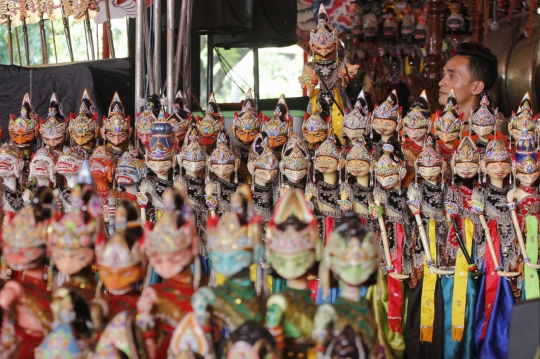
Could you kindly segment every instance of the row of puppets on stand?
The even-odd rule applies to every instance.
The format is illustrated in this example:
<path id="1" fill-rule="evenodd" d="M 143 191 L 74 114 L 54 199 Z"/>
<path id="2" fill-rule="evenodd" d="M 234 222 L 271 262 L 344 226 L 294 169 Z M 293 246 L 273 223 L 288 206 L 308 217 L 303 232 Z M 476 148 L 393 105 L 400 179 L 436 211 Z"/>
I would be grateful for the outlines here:
<path id="1" fill-rule="evenodd" d="M 387 358 L 434 358 L 507 357 L 509 314 L 515 301 L 539 297 L 538 222 L 540 197 L 536 183 L 540 173 L 537 148 L 536 119 L 527 93 L 510 121 L 508 141 L 496 132 L 496 112 L 486 94 L 470 117 L 470 133 L 464 131 L 453 90 L 443 111 L 432 115 L 425 94 L 420 95 L 403 119 L 395 91 L 370 113 L 362 93 L 343 119 L 342 136 L 335 135 L 332 118 L 323 119 L 319 106 L 302 121 L 302 137 L 294 132 L 285 99 L 282 95 L 271 118 L 258 114 L 250 91 L 228 132 L 214 96 L 210 97 L 204 118 L 193 119 L 180 93 L 170 114 L 166 113 L 155 96 L 149 98 L 146 109 L 134 121 L 138 142 L 130 145 L 131 121 L 125 116 L 119 96 L 115 95 L 100 130 L 91 101 L 85 90 L 79 114 L 64 118 L 58 98 L 53 94 L 47 119 L 40 122 L 26 95 L 19 115 L 9 119 L 10 142 L 0 147 L 0 176 L 3 180 L 2 274 L 4 281 L 0 294 L 2 310 L 2 351 L 8 357 L 51 357 L 67 352 L 96 357 L 182 357 L 188 350 L 204 357 L 236 357 L 241 353 L 279 357 L 376 357 L 382 352 Z M 105 144 L 93 148 L 100 131 Z M 37 149 L 36 133 L 45 146 Z M 96 277 L 91 269 L 94 262 L 98 270 Z M 360 296 L 362 286 L 369 288 Z"/>

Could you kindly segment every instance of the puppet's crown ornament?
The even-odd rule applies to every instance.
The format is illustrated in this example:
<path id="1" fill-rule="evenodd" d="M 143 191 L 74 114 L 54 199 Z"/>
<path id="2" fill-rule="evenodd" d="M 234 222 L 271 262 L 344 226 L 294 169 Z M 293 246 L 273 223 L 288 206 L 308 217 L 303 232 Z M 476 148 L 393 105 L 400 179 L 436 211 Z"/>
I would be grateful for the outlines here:
<path id="1" fill-rule="evenodd" d="M 35 248 L 46 245 L 46 227 L 42 222 L 36 223 L 33 206 L 26 206 L 8 223 L 4 223 L 3 236 L 3 241 L 9 246 L 14 249 L 22 249 Z"/>
<path id="2" fill-rule="evenodd" d="M 103 117 L 103 125 L 105 132 L 128 132 L 130 129 L 130 119 L 128 115 L 126 118 L 124 111 L 124 107 L 119 96 L 117 92 L 115 92 L 109 108 L 109 112 L 108 117 Z"/>
<path id="3" fill-rule="evenodd" d="M 240 114 L 234 113 L 233 124 L 233 128 L 240 129 L 246 131 L 259 131 L 261 126 L 262 116 L 257 114 L 255 107 L 255 103 L 253 97 L 252 91 L 250 88 L 247 93 L 244 101 L 242 105 L 242 110 Z"/>
<path id="4" fill-rule="evenodd" d="M 537 172 L 540 168 L 539 169 L 540 165 L 538 161 L 538 154 L 536 150 L 536 145 L 534 140 L 527 130 L 523 130 L 516 145 L 516 150 L 514 163 L 516 168 L 517 173 L 530 174 Z"/>
<path id="5" fill-rule="evenodd" d="M 221 116 L 219 107 L 215 99 L 214 93 L 211 93 L 208 102 L 204 118 L 197 117 L 197 121 L 196 126 L 198 130 L 201 135 L 208 136 L 221 131 L 224 129 L 224 118 Z"/>
<path id="6" fill-rule="evenodd" d="M 218 136 L 216 147 L 212 153 L 209 159 L 211 164 L 223 165 L 228 164 L 234 164 L 236 161 L 236 156 L 229 147 L 228 148 L 226 134 L 222 131 Z"/>
<path id="7" fill-rule="evenodd" d="M 375 106 L 372 116 L 373 119 L 380 119 L 391 120 L 399 123 L 400 117 L 400 108 L 398 102 L 398 98 L 396 90 L 392 90 L 392 91 L 384 102 L 378 106 Z"/>
<path id="8" fill-rule="evenodd" d="M 474 142 L 469 135 L 462 139 L 458 148 L 456 152 L 452 155 L 452 159 L 453 163 L 474 163 L 478 164 L 480 160 L 480 155 Z"/>
<path id="9" fill-rule="evenodd" d="M 429 104 L 427 99 L 426 90 L 423 90 L 419 98 L 415 100 L 410 110 L 404 118 L 403 121 L 404 127 L 412 129 L 429 128 L 431 123 L 431 113 Z"/>
<path id="10" fill-rule="evenodd" d="M 384 152 L 374 164 L 375 175 L 381 177 L 386 177 L 397 174 L 399 175 L 401 170 L 404 166 L 403 161 L 394 154 L 394 147 L 387 143 L 383 145 L 383 150 Z"/>
<path id="11" fill-rule="evenodd" d="M 16 133 L 21 133 L 26 132 L 35 131 L 36 127 L 38 123 L 37 121 L 38 115 L 34 110 L 30 101 L 29 95 L 30 94 L 26 93 L 23 98 L 20 116 L 11 115 L 8 127 L 9 132 Z"/>
<path id="12" fill-rule="evenodd" d="M 445 133 L 450 133 L 461 132 L 462 126 L 462 115 L 460 116 L 456 109 L 457 101 L 455 97 L 455 93 L 453 87 L 451 90 L 444 109 L 442 113 L 438 112 L 438 115 L 435 124 L 436 130 Z"/>
<path id="13" fill-rule="evenodd" d="M 281 166 L 285 169 L 289 169 L 295 171 L 303 170 L 309 168 L 310 164 L 309 153 L 306 148 L 304 142 L 299 135 L 293 132 L 290 136 L 286 144 L 283 149 L 282 154 Z"/>
<path id="14" fill-rule="evenodd" d="M 148 235 L 148 239 L 146 243 L 147 254 L 162 254 L 173 253 L 190 248 L 197 243 L 196 238 L 196 231 L 192 211 L 188 205 L 183 204 L 181 208 L 177 208 L 176 204 L 178 196 L 185 198 L 180 188 L 168 188 L 163 195 L 163 203 L 164 209 L 162 215 Z"/>
<path id="15" fill-rule="evenodd" d="M 279 99 L 273 116 L 269 120 L 266 116 L 264 119 L 261 126 L 261 132 L 265 132 L 271 137 L 284 136 L 288 136 L 292 130 L 292 120 L 289 114 L 287 104 L 286 104 L 284 95 L 282 94 Z"/>
<path id="16" fill-rule="evenodd" d="M 521 131 L 525 130 L 532 131 L 536 128 L 536 124 L 538 115 L 534 116 L 533 115 L 532 107 L 528 91 L 524 96 L 520 103 L 517 113 L 513 112 L 510 121 L 510 129 L 517 129 Z"/>
<path id="17" fill-rule="evenodd" d="M 348 153 L 345 160 L 350 161 L 356 160 L 365 161 L 371 163 L 373 159 L 373 155 L 371 153 L 366 147 L 365 141 L 364 141 L 363 137 L 360 137 L 358 142 L 355 144 L 353 146 Z"/>
<path id="18" fill-rule="evenodd" d="M 206 161 L 206 153 L 204 149 L 199 142 L 199 137 L 196 129 L 192 128 L 188 136 L 188 144 L 182 148 L 181 157 L 182 160 L 193 162 Z"/>
<path id="19" fill-rule="evenodd" d="M 486 148 L 484 156 L 484 160 L 486 163 L 495 162 L 511 162 L 511 157 L 507 150 L 505 145 L 502 140 L 493 140 L 488 143 Z"/>
<path id="20" fill-rule="evenodd" d="M 302 131 L 313 132 L 320 132 L 322 131 L 327 132 L 330 126 L 328 122 L 323 119 L 320 114 L 321 113 L 321 109 L 319 105 L 317 105 L 316 109 L 313 114 L 309 115 L 306 113 L 302 126 Z"/>
<path id="21" fill-rule="evenodd" d="M 266 170 L 276 170 L 279 165 L 279 161 L 277 157 L 270 148 L 268 144 L 268 137 L 265 132 L 261 132 L 255 139 L 252 146 L 250 156 L 250 162 L 253 164 L 254 168 L 258 168 Z"/>
<path id="22" fill-rule="evenodd" d="M 126 240 L 126 230 L 128 226 L 127 214 L 127 210 L 122 204 L 116 208 L 114 219 L 115 227 L 114 233 L 103 243 L 97 244 L 96 253 L 97 261 L 99 265 L 111 268 L 127 268 L 138 264 L 142 262 L 143 256 L 141 249 L 142 244 L 140 239 L 130 248 Z"/>
<path id="23" fill-rule="evenodd" d="M 315 250 L 318 234 L 316 219 L 304 197 L 304 193 L 298 189 L 290 189 L 278 203 L 274 211 L 273 217 L 268 224 L 266 236 L 266 244 L 268 249 L 274 252 L 282 254 L 293 254 Z"/>
<path id="24" fill-rule="evenodd" d="M 62 107 L 57 97 L 56 93 L 53 93 L 50 100 L 48 115 L 46 119 L 40 126 L 40 133 L 42 137 L 49 138 L 54 138 L 65 134 L 66 130 L 66 125 L 64 116 L 62 112 Z"/>
<path id="25" fill-rule="evenodd" d="M 315 157 L 327 156 L 335 159 L 339 161 L 341 159 L 342 151 L 338 147 L 335 140 L 331 130 L 327 138 L 315 151 Z"/>
<path id="26" fill-rule="evenodd" d="M 147 153 L 150 160 L 171 160 L 175 154 L 175 140 L 173 136 L 173 130 L 172 126 L 165 117 L 164 109 L 162 108 L 156 121 L 151 126 L 152 135 L 147 146 L 148 150 Z"/>
<path id="27" fill-rule="evenodd" d="M 497 119 L 497 110 L 493 110 L 490 106 L 490 102 L 487 95 L 484 94 L 482 98 L 478 107 L 471 111 L 471 115 L 470 120 L 471 125 L 484 126 L 495 126 Z"/>
<path id="28" fill-rule="evenodd" d="M 363 89 L 359 94 L 353 110 L 344 116 L 343 125 L 344 127 L 352 130 L 365 129 L 367 130 L 370 124 L 370 114 Z"/>
<path id="29" fill-rule="evenodd" d="M 427 136 L 424 146 L 422 150 L 417 157 L 416 162 L 417 167 L 431 167 L 442 166 L 444 162 L 442 155 L 436 150 L 431 136 Z"/>
<path id="30" fill-rule="evenodd" d="M 310 39 L 309 41 L 311 46 L 327 46 L 339 43 L 338 42 L 338 37 L 337 30 L 332 25 L 328 15 L 324 7 L 324 4 L 321 3 L 319 10 L 317 28 L 316 30 L 310 30 Z"/>
<path id="31" fill-rule="evenodd" d="M 81 99 L 81 103 L 78 115 L 71 114 L 71 117 L 68 126 L 71 133 L 83 134 L 89 132 L 94 133 L 98 127 L 97 114 L 93 103 L 88 92 L 88 89 L 85 88 Z"/>

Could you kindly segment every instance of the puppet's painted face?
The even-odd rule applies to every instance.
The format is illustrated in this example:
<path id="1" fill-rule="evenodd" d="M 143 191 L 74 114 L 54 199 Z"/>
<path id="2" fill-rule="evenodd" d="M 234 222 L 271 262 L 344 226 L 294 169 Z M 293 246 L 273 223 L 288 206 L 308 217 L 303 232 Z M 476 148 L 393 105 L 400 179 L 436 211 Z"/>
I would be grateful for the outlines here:
<path id="1" fill-rule="evenodd" d="M 266 183 L 273 181 L 276 177 L 277 177 L 278 171 L 277 169 L 273 170 L 269 170 L 258 168 L 256 168 L 253 175 L 255 179 L 256 178 Z"/>
<path id="2" fill-rule="evenodd" d="M 433 183 L 437 182 L 438 179 L 442 171 L 442 167 L 438 166 L 428 167 L 419 166 L 421 167 L 418 167 L 418 171 L 421 177 L 427 181 Z"/>
<path id="3" fill-rule="evenodd" d="M 501 180 L 505 178 L 510 174 L 511 170 L 511 164 L 507 162 L 493 162 L 486 164 L 486 168 L 487 176 L 488 176 L 493 179 Z"/>
<path id="4" fill-rule="evenodd" d="M 30 145 L 35 140 L 36 136 L 35 131 L 15 132 L 10 131 L 9 133 L 10 135 L 10 139 L 19 147 L 25 147 Z"/>
<path id="5" fill-rule="evenodd" d="M 52 159 L 46 157 L 40 156 L 36 157 L 31 161 L 29 170 L 30 176 L 41 179 L 47 179 L 47 178 L 52 180 L 55 172 L 55 165 Z"/>
<path id="6" fill-rule="evenodd" d="M 318 171 L 324 174 L 327 173 L 334 173 L 337 171 L 339 163 L 338 160 L 332 157 L 326 156 L 317 156 L 315 159 L 315 164 Z"/>
<path id="7" fill-rule="evenodd" d="M 478 174 L 479 170 L 479 164 L 475 163 L 457 163 L 454 167 L 457 176 L 467 179 L 473 178 Z"/>
<path id="8" fill-rule="evenodd" d="M 89 161 L 90 166 L 91 170 L 91 174 L 94 181 L 98 184 L 108 183 L 112 183 L 113 177 L 114 166 L 111 160 L 107 157 L 101 156 L 91 157 Z"/>
<path id="9" fill-rule="evenodd" d="M 155 272 L 160 276 L 166 280 L 171 278 L 175 276 L 184 270 L 188 266 L 193 262 L 194 258 L 192 249 L 185 249 L 171 253 L 149 254 L 148 258 L 151 265 Z"/>
<path id="10" fill-rule="evenodd" d="M 111 131 L 107 131 L 109 132 L 105 132 L 105 138 L 112 146 L 116 147 L 120 147 L 129 139 L 130 131 L 123 131 L 119 132 Z"/>
<path id="11" fill-rule="evenodd" d="M 387 190 L 395 188 L 399 183 L 400 181 L 400 177 L 397 173 L 389 176 L 376 176 L 377 180 L 381 186 L 382 187 Z"/>
<path id="12" fill-rule="evenodd" d="M 152 136 L 152 133 L 144 133 L 137 131 L 136 134 L 137 134 L 137 138 L 145 145 L 148 144 Z"/>
<path id="13" fill-rule="evenodd" d="M 79 273 L 83 269 L 91 265 L 94 261 L 94 249 L 83 247 L 73 250 L 66 250 L 53 246 L 52 245 L 51 253 L 52 259 L 57 269 L 62 273 L 70 276 Z"/>
<path id="14" fill-rule="evenodd" d="M 252 143 L 259 132 L 259 130 L 258 129 L 248 130 L 243 129 L 238 127 L 234 129 L 234 134 L 236 138 L 240 141 L 245 144 L 250 144 Z"/>
<path id="15" fill-rule="evenodd" d="M 148 160 L 148 166 L 155 174 L 160 175 L 165 175 L 169 172 L 173 165 L 173 161 L 171 160 Z"/>
<path id="16" fill-rule="evenodd" d="M 343 131 L 344 133 L 354 145 L 357 141 L 358 143 L 359 138 L 366 133 L 366 129 L 351 129 L 344 127 L 343 126 Z"/>
<path id="17" fill-rule="evenodd" d="M 205 146 L 206 147 L 214 147 L 217 141 L 218 132 L 213 132 L 215 133 L 207 134 L 201 134 L 201 139 L 200 141 L 201 145 Z"/>
<path id="18" fill-rule="evenodd" d="M 390 136 L 395 133 L 395 132 L 397 128 L 397 122 L 387 119 L 383 119 L 375 118 L 373 121 L 373 128 L 376 132 L 382 136 Z"/>
<path id="19" fill-rule="evenodd" d="M 481 137 L 488 137 L 493 131 L 493 126 L 489 125 L 490 126 L 486 126 L 472 125 L 471 128 L 474 133 Z"/>
<path id="20" fill-rule="evenodd" d="M 228 180 L 231 176 L 234 171 L 236 165 L 232 164 L 211 164 L 211 169 L 214 174 L 220 178 Z"/>
<path id="21" fill-rule="evenodd" d="M 209 252 L 210 261 L 216 272 L 221 274 L 228 278 L 232 277 L 251 265 L 253 261 L 253 252 L 251 251 L 240 249 L 242 250 L 224 251 L 220 251 L 214 250 Z"/>
<path id="22" fill-rule="evenodd" d="M 510 133 L 514 141 L 517 142 L 522 134 L 523 132 L 522 130 L 513 128 L 510 132 Z M 527 133 L 532 137 L 534 138 L 535 136 L 535 132 L 536 131 L 532 130 Z"/>
<path id="23" fill-rule="evenodd" d="M 375 253 L 371 253 L 370 259 L 357 262 L 352 262 L 332 256 L 330 260 L 331 266 L 331 271 L 338 274 L 340 280 L 351 286 L 359 286 L 366 282 L 373 273 L 379 262 L 376 251 Z"/>
<path id="24" fill-rule="evenodd" d="M 458 137 L 459 136 L 459 132 L 445 133 L 441 131 L 437 131 L 437 135 L 441 141 L 445 143 L 446 144 L 453 144 Z"/>
<path id="25" fill-rule="evenodd" d="M 128 267 L 120 268 L 113 268 L 101 265 L 98 262 L 98 267 L 99 275 L 107 289 L 113 293 L 122 294 L 130 290 L 132 286 L 143 278 L 144 272 L 142 267 L 139 263 Z"/>
<path id="26" fill-rule="evenodd" d="M 4 178 L 13 176 L 17 177 L 19 176 L 20 166 L 18 158 L 14 156 L 7 154 L 0 154 L 0 177 Z"/>
<path id="27" fill-rule="evenodd" d="M 325 131 L 321 131 L 311 132 L 304 129 L 303 132 L 302 130 L 305 139 L 309 144 L 313 146 L 319 144 L 323 142 L 326 140 L 328 133 Z"/>
<path id="28" fill-rule="evenodd" d="M 139 170 L 134 167 L 130 166 L 117 166 L 115 174 L 115 178 L 119 186 L 130 186 L 134 184 L 138 184 L 141 180 L 141 174 Z"/>
<path id="29" fill-rule="evenodd" d="M 45 247 L 43 246 L 39 247 L 25 248 L 14 248 L 4 242 L 2 246 L 2 252 L 6 260 L 7 266 L 13 270 L 17 271 L 21 271 L 37 267 L 44 263 Z"/>
<path id="30" fill-rule="evenodd" d="M 182 160 L 182 167 L 187 171 L 191 173 L 197 174 L 201 174 L 204 170 L 206 165 L 205 161 L 192 161 Z"/>
<path id="31" fill-rule="evenodd" d="M 77 145 L 84 146 L 88 144 L 93 141 L 96 135 L 93 131 L 81 132 L 74 132 L 70 131 L 70 135 L 72 139 Z"/>
<path id="32" fill-rule="evenodd" d="M 536 171 L 536 172 L 529 174 L 521 173 L 517 173 L 516 177 L 519 181 L 520 185 L 525 186 L 533 186 L 536 181 L 539 177 L 540 175 L 540 171 Z"/>
<path id="33" fill-rule="evenodd" d="M 351 161 L 347 161 L 347 170 L 352 176 L 357 177 L 364 177 L 369 175 L 370 171 L 371 165 L 369 162 L 361 160 L 349 160 Z"/>
<path id="34" fill-rule="evenodd" d="M 286 168 L 283 171 L 283 173 L 287 178 L 290 181 L 294 183 L 298 183 L 303 180 L 306 176 L 308 171 L 307 169 L 298 170 L 294 170 Z"/>
<path id="35" fill-rule="evenodd" d="M 418 128 L 414 129 L 412 128 L 404 127 L 404 130 L 406 134 L 412 141 L 417 143 L 420 142 L 424 141 L 425 138 L 428 131 L 428 129 L 426 128 Z"/>
<path id="36" fill-rule="evenodd" d="M 278 149 L 282 147 L 285 143 L 287 140 L 287 136 L 285 135 L 282 135 L 278 136 L 268 136 L 268 144 L 271 149 Z"/>
<path id="37" fill-rule="evenodd" d="M 320 56 L 321 60 L 326 60 L 335 59 L 335 54 L 337 46 L 336 44 L 320 45 L 316 45 L 312 44 L 311 46 L 312 50 L 315 54 Z"/>
<path id="38" fill-rule="evenodd" d="M 308 270 L 312 267 L 315 262 L 315 251 L 307 251 L 291 254 L 284 254 L 278 253 L 267 248 L 267 257 L 273 269 L 282 277 L 287 280 L 290 280 L 299 278 L 306 274 Z"/>

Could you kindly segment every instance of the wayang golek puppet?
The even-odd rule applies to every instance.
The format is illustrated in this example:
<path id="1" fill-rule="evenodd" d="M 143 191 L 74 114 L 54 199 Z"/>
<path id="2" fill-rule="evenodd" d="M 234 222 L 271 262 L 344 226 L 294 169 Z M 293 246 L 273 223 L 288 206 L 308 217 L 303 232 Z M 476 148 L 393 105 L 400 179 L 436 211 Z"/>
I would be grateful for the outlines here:
<path id="1" fill-rule="evenodd" d="M 70 113 L 70 118 L 68 126 L 68 132 L 73 143 L 82 147 L 89 157 L 91 155 L 96 145 L 96 140 L 99 134 L 98 115 L 92 102 L 88 91 L 85 87 L 81 100 L 81 103 L 78 114 Z"/>
<path id="2" fill-rule="evenodd" d="M 225 130 L 225 118 L 221 115 L 219 107 L 215 99 L 214 93 L 211 93 L 209 97 L 204 117 L 202 118 L 197 115 L 196 122 L 196 127 L 201 137 L 200 142 L 206 149 L 207 154 L 211 154 L 217 145 L 218 137 L 221 131 Z"/>
<path id="3" fill-rule="evenodd" d="M 129 140 L 131 135 L 132 129 L 129 116 L 125 116 L 124 107 L 118 94 L 115 92 L 109 108 L 108 116 L 103 116 L 103 127 L 100 128 L 101 136 L 105 141 L 107 146 L 110 147 L 113 153 L 117 158 L 121 156 L 125 150 L 129 149 Z"/>
<path id="4" fill-rule="evenodd" d="M 71 194 L 77 182 L 78 173 L 81 169 L 81 166 L 84 160 L 86 160 L 87 154 L 82 147 L 77 145 L 75 146 L 65 146 L 56 163 L 55 167 L 55 171 L 59 176 L 64 177 L 66 183 L 58 183 L 57 187 L 54 191 L 55 197 L 59 199 L 60 207 L 60 211 L 64 213 L 71 211 L 72 207 Z"/>
<path id="5" fill-rule="evenodd" d="M 62 110 L 62 106 L 58 99 L 56 93 L 53 93 L 50 100 L 48 114 L 46 120 L 40 119 L 40 123 L 39 130 L 41 137 L 44 146 L 58 153 L 58 154 L 62 151 L 65 141 L 67 133 L 67 122 Z"/>

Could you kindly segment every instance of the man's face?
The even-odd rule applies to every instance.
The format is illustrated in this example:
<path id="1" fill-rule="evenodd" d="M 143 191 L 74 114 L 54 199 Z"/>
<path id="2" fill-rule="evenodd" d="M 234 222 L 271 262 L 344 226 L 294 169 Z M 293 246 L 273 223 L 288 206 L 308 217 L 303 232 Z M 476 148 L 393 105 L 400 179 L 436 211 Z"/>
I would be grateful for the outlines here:
<path id="1" fill-rule="evenodd" d="M 439 83 L 439 104 L 443 106 L 446 104 L 449 95 L 452 88 L 454 88 L 456 98 L 460 104 L 467 101 L 474 94 L 472 93 L 475 82 L 473 82 L 469 70 L 469 59 L 466 57 L 457 55 L 450 59 L 443 68 L 443 77 Z"/>

